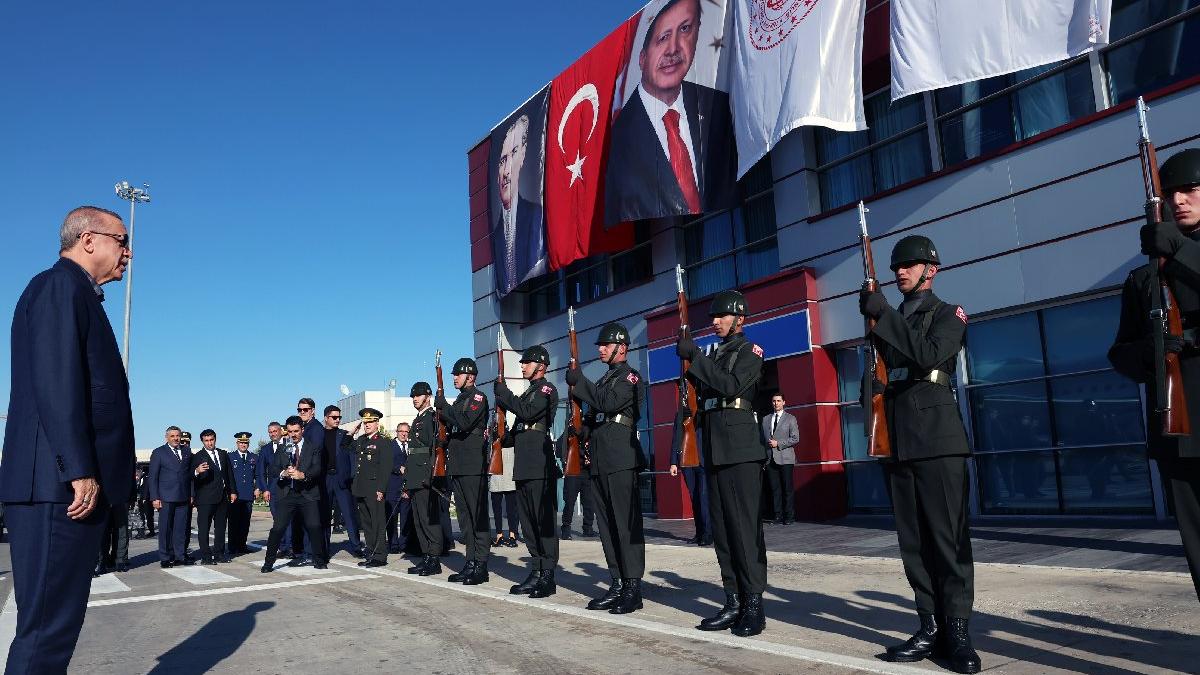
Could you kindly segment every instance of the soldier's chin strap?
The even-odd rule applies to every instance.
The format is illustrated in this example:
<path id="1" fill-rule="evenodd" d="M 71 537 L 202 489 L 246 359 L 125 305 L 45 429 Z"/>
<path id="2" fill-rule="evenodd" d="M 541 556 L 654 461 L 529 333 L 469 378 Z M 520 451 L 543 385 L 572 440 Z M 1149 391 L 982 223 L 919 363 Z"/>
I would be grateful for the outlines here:
<path id="1" fill-rule="evenodd" d="M 917 282 L 914 286 L 911 292 L 918 292 L 927 280 L 930 264 L 927 262 L 923 262 L 923 271 Z"/>

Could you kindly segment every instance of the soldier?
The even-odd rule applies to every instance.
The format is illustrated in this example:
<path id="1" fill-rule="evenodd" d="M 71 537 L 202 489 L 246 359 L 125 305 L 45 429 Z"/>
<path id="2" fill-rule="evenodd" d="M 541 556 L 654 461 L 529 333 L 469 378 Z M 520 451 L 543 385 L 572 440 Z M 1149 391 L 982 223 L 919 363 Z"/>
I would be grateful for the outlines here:
<path id="1" fill-rule="evenodd" d="M 228 454 L 234 480 L 233 492 L 236 498 L 229 508 L 229 536 L 230 554 L 235 555 L 248 553 L 247 540 L 255 493 L 256 478 L 259 473 L 258 456 L 248 451 L 252 434 L 248 432 L 235 433 L 236 451 Z"/>
<path id="2" fill-rule="evenodd" d="M 558 562 L 559 548 L 556 529 L 557 501 L 557 480 L 560 476 L 549 432 L 558 403 L 558 390 L 544 378 L 550 361 L 548 351 L 538 344 L 525 350 L 520 360 L 522 375 L 529 383 L 529 387 L 519 397 L 513 394 L 503 379 L 497 379 L 494 389 L 497 402 L 517 418 L 510 434 L 505 437 L 515 448 L 513 475 L 517 488 L 517 497 L 522 529 L 532 561 L 530 574 L 523 582 L 510 588 L 510 594 L 527 594 L 534 599 L 548 597 L 556 592 L 554 572 Z"/>
<path id="3" fill-rule="evenodd" d="M 195 562 L 194 558 L 190 555 L 191 533 L 193 526 L 193 518 L 194 504 L 190 503 L 185 507 L 186 515 L 186 526 L 184 532 L 184 553 L 183 564 L 187 565 L 191 565 Z M 192 436 L 189 431 L 181 431 L 180 444 L 185 450 L 185 454 L 191 452 L 190 447 Z"/>
<path id="4" fill-rule="evenodd" d="M 889 370 L 884 398 L 893 456 L 882 462 L 892 501 L 900 551 L 906 575 L 914 592 L 921 628 L 905 643 L 887 648 L 885 659 L 909 663 L 929 657 L 939 646 L 951 669 L 961 673 L 978 673 L 981 661 L 972 647 L 967 627 L 973 601 L 973 561 L 967 517 L 969 489 L 967 463 L 970 450 L 952 386 L 958 353 L 962 348 L 968 318 L 961 307 L 943 302 L 931 290 L 941 262 L 931 239 L 915 235 L 902 238 L 893 248 L 890 266 L 904 299 L 899 309 L 890 307 L 882 293 L 864 288 L 860 294 L 860 312 L 877 322 L 870 338 Z"/>
<path id="5" fill-rule="evenodd" d="M 448 576 L 450 582 L 461 582 L 465 585 L 476 585 L 489 581 L 488 560 L 490 549 L 490 530 L 487 511 L 488 442 L 484 434 L 488 421 L 489 404 L 486 396 L 474 386 L 478 372 L 476 362 L 469 358 L 460 358 L 453 366 L 454 385 L 460 392 L 454 403 L 450 404 L 439 390 L 434 401 L 443 422 L 451 427 L 447 452 L 447 474 L 453 477 L 459 523 L 464 540 L 466 564 L 462 572 Z"/>
<path id="6" fill-rule="evenodd" d="M 637 430 L 642 394 L 641 375 L 627 364 L 629 332 L 622 324 L 613 322 L 602 327 L 596 341 L 600 359 L 609 369 L 595 384 L 584 376 L 574 361 L 565 376 L 576 397 L 590 406 L 595 415 L 594 427 L 588 435 L 590 468 L 600 538 L 613 582 L 607 593 L 587 603 L 590 610 L 606 609 L 612 614 L 626 614 L 642 608 L 640 581 L 645 568 L 645 545 L 637 475 L 646 465 Z"/>
<path id="7" fill-rule="evenodd" d="M 735 289 L 716 293 L 709 311 L 716 334 L 722 340 L 711 357 L 700 353 L 687 329 L 682 329 L 676 352 L 680 357 L 692 361 L 687 376 L 696 383 L 698 398 L 702 404 L 703 463 L 705 467 L 714 544 L 726 597 L 725 604 L 715 616 L 703 620 L 697 629 L 709 631 L 731 628 L 733 634 L 744 637 L 760 634 L 766 626 L 761 597 L 766 585 L 766 556 L 760 508 L 763 466 L 768 456 L 752 409 L 763 367 L 763 351 L 742 333 L 748 306 L 744 296 Z"/>
<path id="8" fill-rule="evenodd" d="M 445 479 L 432 477 L 434 450 L 437 439 L 437 423 L 431 401 L 433 392 L 428 382 L 418 381 L 411 386 L 410 395 L 417 413 L 411 425 L 411 438 L 405 472 L 405 484 L 410 496 L 414 530 L 423 556 L 419 562 L 406 571 L 410 574 L 429 576 L 441 573 L 440 556 L 443 547 L 441 496 L 435 492 L 434 483 L 441 484 Z"/>
<path id="9" fill-rule="evenodd" d="M 353 441 L 355 470 L 351 490 L 355 500 L 359 521 L 365 534 L 364 547 L 366 551 L 365 559 L 357 564 L 363 567 L 378 567 L 387 565 L 387 558 L 385 496 L 393 465 L 392 442 L 379 434 L 379 421 L 382 417 L 382 412 L 370 407 L 358 411 L 364 433 Z"/>
<path id="10" fill-rule="evenodd" d="M 1164 351 L 1179 354 L 1184 394 L 1188 407 L 1191 436 L 1164 437 L 1158 417 L 1157 389 L 1154 385 L 1154 361 L 1165 357 L 1155 354 L 1151 335 L 1149 266 L 1138 267 L 1129 274 L 1123 286 L 1119 329 L 1107 356 L 1117 371 L 1138 382 L 1146 383 L 1150 457 L 1156 461 L 1161 475 L 1170 482 L 1176 517 L 1194 585 L 1200 598 L 1200 357 L 1200 344 L 1196 332 L 1200 320 L 1200 149 L 1187 149 L 1173 155 L 1162 164 L 1160 174 L 1165 209 L 1171 210 L 1172 219 L 1141 227 L 1142 253 L 1165 260 L 1161 278 L 1173 291 L 1181 314 L 1184 335 L 1164 335 Z"/>

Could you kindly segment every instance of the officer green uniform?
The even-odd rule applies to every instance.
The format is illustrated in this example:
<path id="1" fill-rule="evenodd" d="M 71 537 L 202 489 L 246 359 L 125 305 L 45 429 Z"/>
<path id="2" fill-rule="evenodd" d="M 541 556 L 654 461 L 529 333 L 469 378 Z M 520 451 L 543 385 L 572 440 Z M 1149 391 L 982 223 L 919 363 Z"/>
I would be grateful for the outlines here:
<path id="1" fill-rule="evenodd" d="M 408 573 L 428 576 L 441 573 L 440 556 L 443 547 L 440 496 L 433 488 L 441 489 L 444 478 L 432 476 L 434 452 L 438 431 L 436 415 L 432 406 L 428 406 L 418 412 L 411 424 L 409 449 L 405 477 L 406 484 L 410 497 L 414 528 L 423 557 L 417 564 L 408 569 Z M 410 397 L 433 395 L 430 385 L 425 382 L 415 382 L 410 391 Z"/>
<path id="2" fill-rule="evenodd" d="M 364 545 L 367 558 L 360 562 L 358 566 L 372 567 L 386 565 L 388 550 L 386 540 L 386 504 L 382 496 L 386 490 L 393 466 L 392 441 L 381 435 L 377 431 L 373 434 L 365 434 L 353 440 L 353 453 L 355 468 L 351 491 L 355 499 L 357 514 L 364 533 Z M 372 408 L 365 408 L 359 412 L 362 422 L 379 422 L 383 414 Z"/>
<path id="3" fill-rule="evenodd" d="M 1200 341 L 1196 332 L 1200 324 L 1200 227 L 1184 233 L 1176 223 L 1167 221 L 1156 226 L 1144 225 L 1141 233 L 1143 253 L 1166 259 L 1160 274 L 1173 292 L 1181 315 L 1184 332 L 1182 336 L 1164 336 L 1165 349 L 1179 354 L 1184 393 L 1192 435 L 1181 437 L 1162 436 L 1154 377 L 1155 354 L 1151 330 L 1162 329 L 1150 319 L 1151 291 L 1148 265 L 1132 270 L 1124 283 L 1118 332 L 1107 356 L 1117 371 L 1135 381 L 1147 384 L 1148 448 L 1150 457 L 1156 460 L 1160 473 L 1170 484 L 1175 513 L 1195 589 L 1200 598 Z M 1159 171 L 1164 197 L 1176 191 L 1195 190 L 1200 184 L 1200 149 L 1187 149 L 1165 160 Z"/>
<path id="4" fill-rule="evenodd" d="M 595 415 L 594 426 L 589 430 L 588 445 L 589 465 L 600 537 L 613 584 L 605 595 L 588 603 L 588 609 L 607 609 L 612 613 L 623 614 L 642 608 L 640 581 L 645 568 L 645 545 L 637 475 L 646 465 L 637 430 L 643 386 L 640 374 L 624 361 L 610 360 L 608 370 L 595 384 L 587 379 L 577 367 L 567 370 L 567 383 L 573 387 L 574 396 L 590 406 Z M 629 331 L 620 323 L 610 323 L 601 328 L 596 344 L 629 345 Z"/>
<path id="5" fill-rule="evenodd" d="M 949 666 L 959 672 L 978 672 L 980 660 L 971 647 L 967 629 L 973 601 L 973 562 L 968 522 L 969 481 L 967 463 L 970 449 L 952 385 L 958 354 L 963 345 L 967 318 L 961 307 L 943 302 L 930 289 L 920 290 L 932 267 L 941 263 L 931 240 L 915 235 L 902 238 L 892 250 L 891 270 L 922 263 L 922 272 L 898 310 L 889 306 L 881 293 L 864 290 L 860 295 L 861 313 L 877 320 L 871 339 L 887 367 L 889 380 L 883 395 L 894 457 L 883 462 L 892 500 L 899 546 L 906 575 L 914 591 L 921 628 L 907 643 L 888 649 L 888 658 L 895 661 L 915 661 L 928 657 L 934 648 L 940 628 Z"/>
<path id="6" fill-rule="evenodd" d="M 687 376 L 697 384 L 697 397 L 702 406 L 703 450 L 714 544 L 727 601 L 717 615 L 701 622 L 700 630 L 719 630 L 731 628 L 734 634 L 745 637 L 761 633 L 765 625 L 761 598 L 766 586 L 766 556 L 760 508 L 764 464 L 768 459 L 752 404 L 756 396 L 764 362 L 762 349 L 748 340 L 738 327 L 736 320 L 711 357 L 701 354 L 687 332 L 682 335 L 676 352 L 692 362 Z M 732 290 L 718 293 L 711 304 L 710 317 L 746 317 L 747 305 L 741 293 Z"/>
<path id="7" fill-rule="evenodd" d="M 461 572 L 448 577 L 449 581 L 473 585 L 484 583 L 489 579 L 487 566 L 491 540 L 487 514 L 488 502 L 488 455 L 489 445 L 484 434 L 488 420 L 489 406 L 487 397 L 471 383 L 463 387 L 452 405 L 439 395 L 434 402 L 444 422 L 450 426 L 447 455 L 447 473 L 454 480 L 458 518 L 465 545 L 466 566 Z M 453 365 L 452 374 L 478 375 L 476 362 L 469 358 L 461 358 Z"/>
<path id="8" fill-rule="evenodd" d="M 558 390 L 544 378 L 544 370 L 530 380 L 528 389 L 519 396 L 514 395 L 503 380 L 497 380 L 494 390 L 497 402 L 516 419 L 510 434 L 506 434 L 506 442 L 511 442 L 514 448 L 513 478 L 516 483 L 521 526 L 531 558 L 531 572 L 525 581 L 512 587 L 510 593 L 527 594 L 535 598 L 548 597 L 556 592 L 554 572 L 558 562 L 559 546 L 556 528 L 557 504 L 557 480 L 560 476 L 549 433 L 558 403 Z M 534 363 L 549 367 L 549 352 L 540 345 L 525 349 L 520 363 Z"/>

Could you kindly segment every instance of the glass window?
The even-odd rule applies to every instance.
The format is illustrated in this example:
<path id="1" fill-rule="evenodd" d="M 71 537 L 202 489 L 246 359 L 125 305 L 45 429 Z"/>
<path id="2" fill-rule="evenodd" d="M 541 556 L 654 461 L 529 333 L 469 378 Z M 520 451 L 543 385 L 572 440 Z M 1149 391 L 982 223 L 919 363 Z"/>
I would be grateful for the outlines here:
<path id="1" fill-rule="evenodd" d="M 1200 4 L 1200 0 L 1113 0 L 1111 8 L 1110 33 L 1110 41 L 1117 41 L 1158 23 L 1166 20 Z"/>
<path id="2" fill-rule="evenodd" d="M 1018 384 L 972 388 L 969 395 L 974 425 L 976 450 L 981 452 L 1018 449 L 1052 447 L 1050 431 L 1050 418 L 1045 384 L 1042 380 Z"/>
<path id="3" fill-rule="evenodd" d="M 1042 376 L 1045 372 L 1040 341 L 1040 332 L 1036 313 L 1025 313 L 1017 315 L 979 322 L 969 323 L 966 337 L 969 380 L 972 384 L 1004 382 Z"/>
<path id="4" fill-rule="evenodd" d="M 1102 373 L 1064 377 L 1050 380 L 1052 403 L 1058 446 L 1124 443 L 1137 443 L 1145 440 L 1143 417 L 1138 384 L 1112 371 Z"/>
<path id="5" fill-rule="evenodd" d="M 1153 513 L 1153 506 L 1148 465 L 1143 447 L 1136 445 L 1123 447 L 1083 448 L 1061 451 L 1060 456 L 1062 479 L 1062 491 L 1065 511 L 1070 513 L 1091 512 Z"/>
<path id="6" fill-rule="evenodd" d="M 1135 98 L 1142 93 L 1161 88 L 1200 73 L 1200 16 L 1193 15 L 1187 19 L 1165 26 L 1141 38 L 1107 51 L 1104 56 L 1110 96 L 1114 104 Z M 1114 0 L 1113 7 L 1111 39 L 1117 39 L 1118 28 L 1122 33 L 1130 34 L 1183 11 L 1194 5 L 1195 1 L 1123 2 Z"/>
<path id="7" fill-rule="evenodd" d="M 869 460 L 867 441 L 864 426 L 864 412 L 862 406 L 857 404 L 840 406 L 842 425 L 844 459 L 849 460 Z"/>
<path id="8" fill-rule="evenodd" d="M 1059 512 L 1059 503 L 1054 451 L 1043 451 L 976 455 L 976 461 L 981 492 L 983 510 L 987 513 L 999 514 L 1012 513 L 1035 514 L 1055 514 Z"/>
<path id="9" fill-rule="evenodd" d="M 563 287 L 560 273 L 556 272 L 540 278 L 526 295 L 526 315 L 529 321 L 535 321 L 562 311 L 565 306 L 563 300 Z"/>
<path id="10" fill-rule="evenodd" d="M 687 226 L 683 231 L 685 261 L 689 297 L 699 298 L 758 279 L 778 271 L 779 267 L 774 200 L 770 190 L 773 183 L 768 156 L 759 162 L 739 181 L 738 190 L 742 202 L 739 206 Z"/>
<path id="11" fill-rule="evenodd" d="M 847 481 L 849 502 L 852 508 L 862 511 L 891 512 L 891 504 L 882 467 L 878 461 L 848 463 L 844 465 Z"/>
<path id="12" fill-rule="evenodd" d="M 1046 309 L 1042 312 L 1044 324 L 1048 370 L 1051 374 L 1068 373 L 1111 368 L 1107 355 L 1119 318 L 1120 296 L 1110 296 L 1095 300 Z"/>
<path id="13" fill-rule="evenodd" d="M 652 277 L 652 259 L 650 222 L 635 222 L 635 245 L 628 250 L 612 254 L 602 254 L 573 262 L 563 270 L 552 272 L 522 285 L 526 299 L 526 320 L 532 322 L 563 311 L 568 304 L 582 304 L 597 299 Z"/>

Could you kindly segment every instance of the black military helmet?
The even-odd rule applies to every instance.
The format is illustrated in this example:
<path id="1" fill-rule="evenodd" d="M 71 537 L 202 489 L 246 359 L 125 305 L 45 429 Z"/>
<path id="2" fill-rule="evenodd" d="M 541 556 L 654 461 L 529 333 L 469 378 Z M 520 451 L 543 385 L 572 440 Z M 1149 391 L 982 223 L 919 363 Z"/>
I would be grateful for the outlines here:
<path id="1" fill-rule="evenodd" d="M 550 359 L 548 351 L 542 345 L 536 345 L 526 348 L 522 354 L 520 361 L 522 363 L 537 363 L 549 366 Z"/>
<path id="2" fill-rule="evenodd" d="M 724 290 L 717 293 L 713 299 L 710 307 L 709 316 L 733 315 L 742 316 L 747 316 L 747 303 L 744 296 L 741 292 L 734 290 Z"/>
<path id="3" fill-rule="evenodd" d="M 478 368 L 476 362 L 470 358 L 464 357 L 457 360 L 454 364 L 452 370 L 453 375 L 465 374 L 472 375 L 478 375 Z"/>
<path id="4" fill-rule="evenodd" d="M 432 395 L 432 389 L 429 383 L 422 381 L 418 381 L 412 385 L 410 392 L 410 397 L 415 397 L 421 395 Z"/>
<path id="5" fill-rule="evenodd" d="M 595 344 L 599 345 L 615 343 L 622 344 L 628 346 L 630 343 L 629 336 L 629 332 L 623 324 L 616 322 L 611 322 L 602 327 L 597 337 Z"/>
<path id="6" fill-rule="evenodd" d="M 1161 187 L 1164 192 L 1185 186 L 1200 184 L 1200 149 L 1193 148 L 1181 151 L 1171 156 L 1161 165 L 1160 172 Z"/>
<path id="7" fill-rule="evenodd" d="M 933 243 L 928 237 L 917 235 L 909 235 L 898 241 L 892 250 L 890 268 L 894 272 L 900 267 L 919 262 L 940 265 L 940 259 Z"/>

